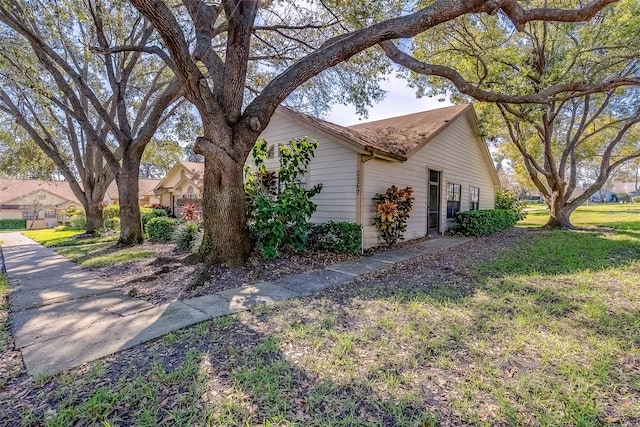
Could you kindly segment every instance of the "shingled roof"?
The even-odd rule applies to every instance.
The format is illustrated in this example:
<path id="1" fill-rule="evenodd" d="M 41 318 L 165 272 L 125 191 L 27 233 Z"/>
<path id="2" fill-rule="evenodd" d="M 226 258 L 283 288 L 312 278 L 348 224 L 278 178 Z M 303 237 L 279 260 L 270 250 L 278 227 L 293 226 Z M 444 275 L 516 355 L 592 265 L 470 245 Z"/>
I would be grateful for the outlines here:
<path id="1" fill-rule="evenodd" d="M 379 146 L 388 151 L 405 156 L 409 155 L 421 148 L 444 129 L 449 123 L 462 113 L 471 108 L 471 104 L 462 104 L 396 117 L 354 125 L 348 129 L 365 135 Z"/>
<path id="2" fill-rule="evenodd" d="M 0 205 L 16 200 L 40 190 L 46 191 L 72 202 L 79 203 L 69 185 L 66 181 L 52 181 L 4 179 L 0 178 Z"/>
<path id="3" fill-rule="evenodd" d="M 282 106 L 282 111 L 324 131 L 347 140 L 368 151 L 373 151 L 387 155 L 398 160 L 405 160 L 409 156 L 429 142 L 432 138 L 442 131 L 452 120 L 472 108 L 469 103 L 406 115 L 344 127 L 309 115 L 297 112 Z"/>

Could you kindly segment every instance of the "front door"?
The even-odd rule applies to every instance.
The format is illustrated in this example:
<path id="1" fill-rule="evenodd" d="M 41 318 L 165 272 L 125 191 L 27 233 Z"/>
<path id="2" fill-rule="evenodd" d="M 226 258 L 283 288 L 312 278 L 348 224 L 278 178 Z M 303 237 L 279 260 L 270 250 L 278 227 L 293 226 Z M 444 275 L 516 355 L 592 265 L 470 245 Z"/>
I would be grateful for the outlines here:
<path id="1" fill-rule="evenodd" d="M 427 209 L 427 235 L 437 235 L 440 231 L 440 201 L 441 187 L 440 183 L 441 179 L 441 172 L 429 169 L 428 172 L 428 180 L 429 178 L 428 186 Z"/>

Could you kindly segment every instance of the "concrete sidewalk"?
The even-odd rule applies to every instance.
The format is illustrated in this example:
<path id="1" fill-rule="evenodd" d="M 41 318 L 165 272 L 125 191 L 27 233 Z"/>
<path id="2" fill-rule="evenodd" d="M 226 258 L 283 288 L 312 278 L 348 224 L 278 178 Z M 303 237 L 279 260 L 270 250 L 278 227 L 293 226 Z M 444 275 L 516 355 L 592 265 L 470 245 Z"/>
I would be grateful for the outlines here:
<path id="1" fill-rule="evenodd" d="M 436 252 L 462 244 L 469 239 L 441 237 L 410 248 L 388 251 L 358 260 L 335 264 L 326 269 L 288 276 L 271 282 L 266 282 L 158 306 L 126 295 L 106 280 L 18 233 L 2 233 L 2 240 L 9 280 L 10 317 L 16 349 L 21 350 L 28 373 L 33 376 L 54 374 L 158 337 L 170 332 L 199 322 L 249 309 L 259 304 L 267 304 L 319 291 L 329 287 L 350 282 L 355 278 L 425 254 Z"/>

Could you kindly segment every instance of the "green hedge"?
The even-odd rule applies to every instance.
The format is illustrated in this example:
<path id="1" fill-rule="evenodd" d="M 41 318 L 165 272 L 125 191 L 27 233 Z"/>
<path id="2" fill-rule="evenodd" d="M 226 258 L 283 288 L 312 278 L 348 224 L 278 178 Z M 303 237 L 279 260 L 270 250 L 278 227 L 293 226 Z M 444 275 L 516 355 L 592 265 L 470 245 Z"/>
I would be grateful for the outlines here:
<path id="1" fill-rule="evenodd" d="M 452 229 L 452 233 L 461 235 L 478 237 L 485 236 L 513 227 L 518 221 L 518 214 L 515 210 L 497 209 L 491 210 L 479 210 L 460 212 L 454 217 L 456 224 Z"/>
<path id="2" fill-rule="evenodd" d="M 26 227 L 26 220 L 24 219 L 3 219 L 1 220 L 0 221 L 0 229 L 25 229 Z"/>
<path id="3" fill-rule="evenodd" d="M 307 244 L 310 249 L 339 253 L 347 253 L 360 254 L 362 251 L 362 230 L 360 225 L 347 222 L 337 222 L 331 221 L 327 223 L 317 224 L 311 224 L 308 233 Z"/>
<path id="4" fill-rule="evenodd" d="M 150 240 L 156 242 L 169 242 L 172 237 L 177 225 L 177 220 L 173 218 L 165 217 L 159 217 L 151 218 L 148 222 L 146 226 L 146 232 Z"/>
<path id="5" fill-rule="evenodd" d="M 102 212 L 103 218 L 105 221 L 109 219 L 115 218 L 119 218 L 120 214 L 120 209 L 119 205 L 108 205 L 103 208 Z"/>
<path id="6" fill-rule="evenodd" d="M 151 219 L 161 217 L 168 217 L 168 213 L 165 209 L 157 208 L 148 208 L 144 207 L 140 208 L 143 230 L 146 230 L 147 225 Z"/>

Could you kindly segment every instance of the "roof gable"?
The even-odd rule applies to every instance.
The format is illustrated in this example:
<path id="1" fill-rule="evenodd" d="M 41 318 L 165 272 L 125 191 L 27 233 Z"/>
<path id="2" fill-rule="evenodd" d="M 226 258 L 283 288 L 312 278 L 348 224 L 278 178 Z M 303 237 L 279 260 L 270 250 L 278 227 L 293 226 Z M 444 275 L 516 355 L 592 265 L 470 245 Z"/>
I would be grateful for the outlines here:
<path id="1" fill-rule="evenodd" d="M 455 119 L 467 110 L 472 108 L 470 104 L 463 104 L 396 117 L 349 126 L 349 128 L 365 135 L 376 142 L 379 147 L 409 157 L 425 145 L 448 126 Z"/>
<path id="2" fill-rule="evenodd" d="M 26 180 L 0 179 L 0 204 L 9 204 L 8 202 L 17 200 L 41 190 L 45 191 L 62 199 L 76 203 L 79 203 L 67 181 L 58 181 Z"/>
<path id="3" fill-rule="evenodd" d="M 180 161 L 174 165 L 164 178 L 157 183 L 153 189 L 156 190 L 160 190 L 163 188 L 174 188 L 178 185 L 183 183 L 184 178 L 188 178 L 197 185 L 201 187 L 200 183 L 190 177 L 190 175 L 197 175 L 202 176 L 204 173 L 204 163 Z M 182 172 L 184 172 L 184 177 L 182 173 Z"/>

